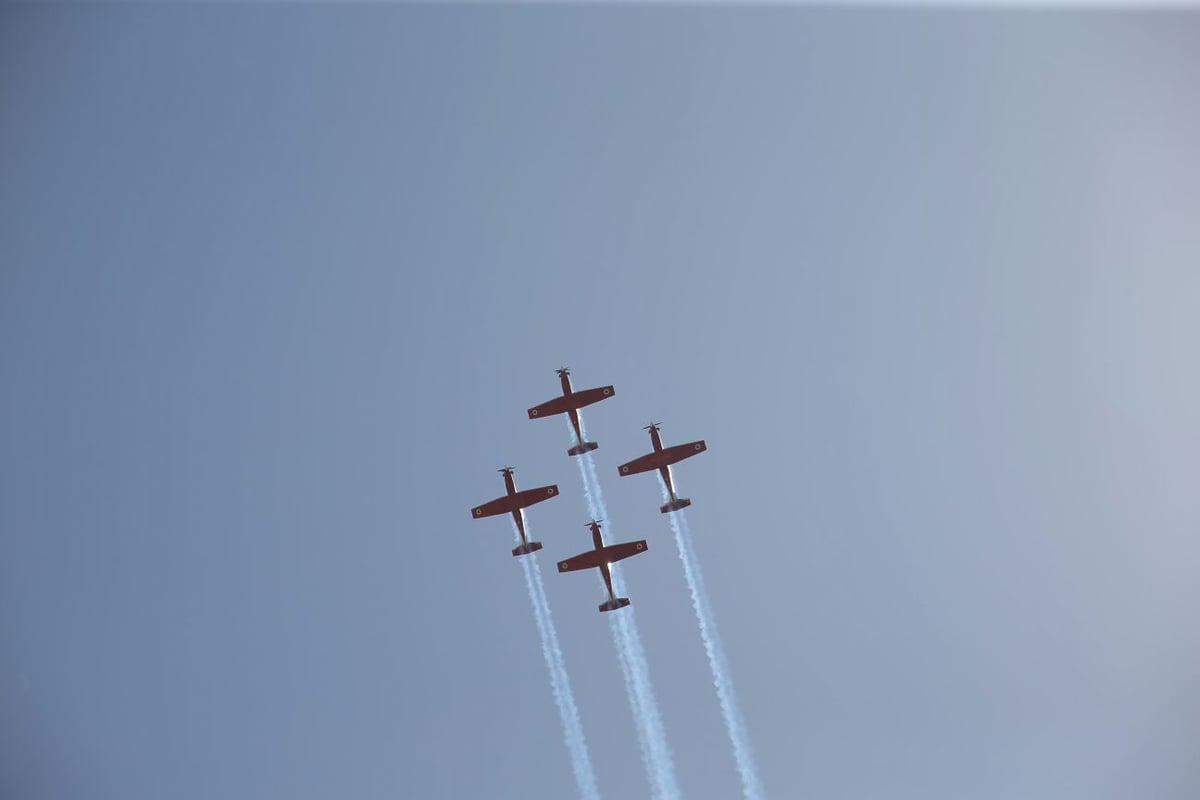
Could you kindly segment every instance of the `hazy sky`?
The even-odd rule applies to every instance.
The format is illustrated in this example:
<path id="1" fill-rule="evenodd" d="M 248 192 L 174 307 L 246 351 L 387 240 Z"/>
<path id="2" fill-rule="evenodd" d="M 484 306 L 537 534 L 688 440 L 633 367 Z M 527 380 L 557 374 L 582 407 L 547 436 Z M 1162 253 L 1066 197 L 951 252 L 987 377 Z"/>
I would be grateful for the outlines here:
<path id="1" fill-rule="evenodd" d="M 595 578 L 554 573 L 553 562 L 588 546 L 587 515 L 563 420 L 529 422 L 524 410 L 558 392 L 554 368 L 568 363 L 579 387 L 614 383 L 618 395 L 586 414 L 615 535 L 650 540 L 650 553 L 622 564 L 685 796 L 736 798 L 739 786 L 681 571 L 653 476 L 617 479 L 615 466 L 647 451 L 646 422 L 662 421 L 666 444 L 705 437 L 709 450 L 676 470 L 764 784 L 772 799 L 1191 800 L 1200 795 L 1200 581 L 1200 378 L 1195 347 L 1200 340 L 1200 17 L 1190 13 L 970 12 L 770 8 L 3 5 L 0 20 L 0 796 L 22 800 L 276 798 L 566 798 L 575 790 L 507 521 L 470 519 L 469 509 L 503 491 L 497 467 L 514 464 L 519 487 L 558 482 L 563 493 L 528 516 L 603 796 L 647 797 L 648 787 Z"/>

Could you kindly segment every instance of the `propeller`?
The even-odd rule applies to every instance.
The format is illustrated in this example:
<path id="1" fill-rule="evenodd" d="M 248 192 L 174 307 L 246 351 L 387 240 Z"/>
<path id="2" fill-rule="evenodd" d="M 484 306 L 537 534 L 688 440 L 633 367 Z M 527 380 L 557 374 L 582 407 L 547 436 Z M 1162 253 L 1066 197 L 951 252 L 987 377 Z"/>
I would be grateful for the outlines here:
<path id="1" fill-rule="evenodd" d="M 507 465 L 497 471 L 504 474 L 509 474 L 515 471 L 513 467 Z"/>
<path id="2" fill-rule="evenodd" d="M 649 425 L 644 427 L 643 430 L 648 430 L 652 429 L 652 428 L 656 430 L 660 429 L 661 423 L 655 422 L 651 422 Z"/>
<path id="3" fill-rule="evenodd" d="M 569 375 L 570 371 L 568 367 L 564 366 L 557 369 L 556 373 L 560 375 Z"/>
<path id="4" fill-rule="evenodd" d="M 598 526 L 599 524 L 604 522 L 604 520 L 597 520 L 593 519 L 593 520 L 584 526 L 587 527 Z"/>

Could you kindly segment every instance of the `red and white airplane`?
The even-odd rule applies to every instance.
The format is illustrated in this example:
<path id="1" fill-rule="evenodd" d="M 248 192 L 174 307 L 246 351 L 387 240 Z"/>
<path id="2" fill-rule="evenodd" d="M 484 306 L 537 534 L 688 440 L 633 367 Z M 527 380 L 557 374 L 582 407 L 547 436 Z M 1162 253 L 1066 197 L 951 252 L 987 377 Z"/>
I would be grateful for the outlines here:
<path id="1" fill-rule="evenodd" d="M 648 547 L 646 540 L 622 543 L 605 546 L 602 539 L 599 521 L 594 520 L 589 523 L 593 536 L 594 548 L 558 563 L 559 573 L 594 568 L 599 568 L 608 591 L 609 600 L 598 605 L 599 612 L 611 611 L 631 604 L 627 597 L 614 597 L 612 587 L 610 567 L 611 563 L 645 552 Z"/>
<path id="2" fill-rule="evenodd" d="M 539 542 L 527 541 L 523 519 L 522 509 L 560 494 L 557 485 L 544 486 L 517 492 L 515 486 L 512 467 L 507 466 L 499 470 L 504 476 L 507 494 L 472 509 L 472 517 L 479 518 L 511 513 L 520 533 L 522 544 L 512 550 L 513 557 L 535 552 L 544 546 Z"/>
<path id="3" fill-rule="evenodd" d="M 568 412 L 575 431 L 577 444 L 568 450 L 569 456 L 576 456 L 588 451 L 594 450 L 599 446 L 593 441 L 584 441 L 581 436 L 578 409 L 615 395 L 615 388 L 610 385 L 576 392 L 572 390 L 568 367 L 561 367 L 557 371 L 561 381 L 563 395 L 529 409 L 527 414 L 531 420 Z"/>
<path id="4" fill-rule="evenodd" d="M 665 513 L 678 510 L 691 505 L 691 499 L 676 497 L 671 476 L 670 465 L 706 450 L 705 440 L 700 440 L 670 447 L 663 448 L 659 434 L 659 423 L 652 423 L 643 429 L 650 431 L 654 451 L 618 467 L 619 477 L 658 469 L 668 490 L 670 498 L 669 502 L 660 507 L 660 512 Z"/>

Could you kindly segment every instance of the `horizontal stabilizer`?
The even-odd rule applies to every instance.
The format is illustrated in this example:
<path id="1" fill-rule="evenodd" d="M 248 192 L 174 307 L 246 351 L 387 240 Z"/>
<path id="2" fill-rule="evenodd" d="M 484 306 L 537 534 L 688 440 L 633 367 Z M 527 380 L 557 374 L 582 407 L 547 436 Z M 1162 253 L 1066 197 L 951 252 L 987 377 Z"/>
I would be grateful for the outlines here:
<path id="1" fill-rule="evenodd" d="M 691 505 L 691 500 L 687 498 L 678 498 L 660 506 L 660 513 L 666 513 L 676 511 L 682 509 Z"/>
<path id="2" fill-rule="evenodd" d="M 611 611 L 630 605 L 630 600 L 626 596 L 601 603 L 598 608 L 601 613 Z"/>
<path id="3" fill-rule="evenodd" d="M 598 444 L 593 441 L 586 441 L 579 445 L 573 446 L 567 451 L 570 457 L 580 455 L 586 452 L 595 450 L 598 448 Z"/>
<path id="4" fill-rule="evenodd" d="M 514 547 L 511 554 L 515 557 L 528 554 L 535 552 L 543 547 L 542 543 L 534 541 Z"/>

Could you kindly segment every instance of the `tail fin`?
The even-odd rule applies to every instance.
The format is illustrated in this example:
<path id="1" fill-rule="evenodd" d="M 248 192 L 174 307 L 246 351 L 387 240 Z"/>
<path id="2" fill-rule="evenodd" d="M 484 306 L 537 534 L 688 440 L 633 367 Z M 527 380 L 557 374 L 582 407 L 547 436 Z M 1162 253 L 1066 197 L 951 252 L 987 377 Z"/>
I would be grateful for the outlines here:
<path id="1" fill-rule="evenodd" d="M 514 547 L 511 554 L 515 557 L 528 554 L 535 552 L 543 547 L 542 543 L 534 541 L 533 541 Z"/>
<path id="2" fill-rule="evenodd" d="M 660 506 L 660 513 L 666 513 L 676 511 L 691 505 L 691 500 L 687 498 L 676 498 L 676 499 Z"/>
<path id="3" fill-rule="evenodd" d="M 593 441 L 586 441 L 578 445 L 572 447 L 567 451 L 570 457 L 580 455 L 586 452 L 594 450 L 598 448 L 598 444 Z"/>
<path id="4" fill-rule="evenodd" d="M 627 606 L 631 604 L 629 598 L 623 597 L 601 603 L 598 607 L 600 612 L 612 611 Z"/>

